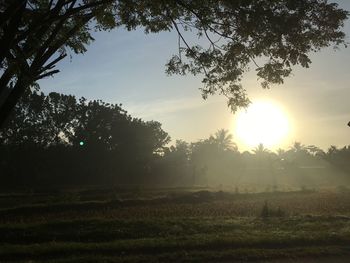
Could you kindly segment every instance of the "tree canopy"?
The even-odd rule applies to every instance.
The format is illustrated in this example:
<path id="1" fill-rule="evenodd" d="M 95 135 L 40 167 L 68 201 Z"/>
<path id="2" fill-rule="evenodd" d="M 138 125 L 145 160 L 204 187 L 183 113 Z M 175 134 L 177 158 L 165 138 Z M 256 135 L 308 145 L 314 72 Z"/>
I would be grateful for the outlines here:
<path id="1" fill-rule="evenodd" d="M 83 53 L 87 51 L 87 46 L 93 39 L 92 30 L 110 30 L 117 27 L 123 27 L 130 31 L 140 27 L 147 33 L 174 30 L 179 36 L 178 53 L 167 62 L 166 68 L 167 74 L 201 74 L 203 78 L 202 96 L 206 99 L 208 95 L 219 93 L 227 97 L 229 106 L 234 110 L 249 103 L 245 90 L 241 85 L 242 76 L 251 66 L 255 67 L 258 76 L 262 81 L 262 87 L 267 88 L 271 84 L 280 84 L 291 74 L 292 66 L 299 64 L 303 67 L 309 67 L 310 63 L 309 53 L 331 45 L 338 46 L 345 43 L 345 36 L 342 30 L 343 23 L 350 13 L 339 8 L 337 4 L 321 0 L 239 0 L 235 1 L 227 0 L 140 0 L 136 1 L 124 0 L 0 0 L 0 7 L 0 124 L 1 126 L 24 92 L 39 79 L 59 73 L 56 64 L 66 57 L 68 52 Z M 192 44 L 185 37 L 185 30 L 197 35 L 204 40 Z"/>
<path id="2" fill-rule="evenodd" d="M 42 93 L 32 92 L 22 97 L 16 106 L 6 126 L 0 130 L 0 153 L 1 159 L 0 168 L 5 179 L 7 175 L 13 183 L 21 176 L 20 182 L 25 184 L 37 176 L 39 181 L 63 184 L 68 182 L 70 177 L 83 181 L 94 183 L 119 178 L 117 180 L 131 183 L 138 180 L 135 176 L 146 176 L 153 159 L 162 154 L 171 137 L 161 128 L 161 123 L 154 121 L 145 121 L 131 116 L 117 104 L 109 104 L 98 100 L 88 101 L 81 97 L 78 101 L 74 96 L 52 93 L 46 95 Z"/>

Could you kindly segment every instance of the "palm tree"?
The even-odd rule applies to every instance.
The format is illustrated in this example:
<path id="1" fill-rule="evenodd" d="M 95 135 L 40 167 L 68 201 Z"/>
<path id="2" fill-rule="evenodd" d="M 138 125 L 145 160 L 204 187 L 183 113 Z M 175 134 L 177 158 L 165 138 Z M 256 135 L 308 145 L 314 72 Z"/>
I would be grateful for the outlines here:
<path id="1" fill-rule="evenodd" d="M 294 143 L 287 152 L 290 159 L 299 162 L 304 162 L 306 158 L 310 157 L 311 156 L 308 150 L 307 146 L 306 146 L 299 142 L 294 142 Z"/>
<path id="2" fill-rule="evenodd" d="M 210 139 L 214 144 L 216 144 L 218 150 L 223 151 L 237 151 L 237 147 L 235 143 L 232 141 L 233 139 L 232 133 L 231 135 L 228 130 L 222 129 L 221 129 L 217 131 L 214 136 L 211 136 Z"/>
<path id="3" fill-rule="evenodd" d="M 297 153 L 306 152 L 307 150 L 306 146 L 299 142 L 294 142 L 294 143 L 291 148 L 290 150 L 295 153 Z"/>
<path id="4" fill-rule="evenodd" d="M 259 143 L 257 147 L 253 149 L 253 152 L 257 155 L 264 155 L 270 153 L 270 149 L 269 151 L 267 148 L 266 149 L 262 143 Z"/>

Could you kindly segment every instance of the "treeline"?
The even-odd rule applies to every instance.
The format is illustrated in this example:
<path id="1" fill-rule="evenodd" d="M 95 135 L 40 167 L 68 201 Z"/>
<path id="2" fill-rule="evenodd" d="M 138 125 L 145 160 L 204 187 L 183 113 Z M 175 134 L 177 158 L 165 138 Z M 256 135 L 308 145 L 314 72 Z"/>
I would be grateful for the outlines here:
<path id="1" fill-rule="evenodd" d="M 7 124 L 0 132 L 0 174 L 1 186 L 21 188 L 26 187 L 54 187 L 96 185 L 191 186 L 196 185 L 218 185 L 222 184 L 235 186 L 245 183 L 253 182 L 257 184 L 275 186 L 282 182 L 303 185 L 312 174 L 320 175 L 336 171 L 346 174 L 350 174 L 350 146 L 338 149 L 332 145 L 326 153 L 315 146 L 305 146 L 297 142 L 287 151 L 281 149 L 274 153 L 260 145 L 250 152 L 239 152 L 227 130 L 220 130 L 208 138 L 192 143 L 180 141 L 169 147 L 170 137 L 161 127 L 159 122 L 143 120 L 131 117 L 120 105 L 105 103 L 101 101 L 88 101 L 81 97 L 78 101 L 74 96 L 51 93 L 46 95 L 32 91 L 19 102 Z"/>
<path id="2" fill-rule="evenodd" d="M 83 98 L 78 100 L 73 96 L 51 93 L 46 96 L 42 93 L 32 92 L 23 98 L 16 107 L 12 117 L 4 129 L 0 130 L 1 177 L 2 185 L 22 186 L 32 186 L 86 184 L 114 183 L 121 184 L 138 183 L 147 179 L 151 172 L 151 163 L 159 156 L 170 139 L 169 135 L 161 129 L 161 123 L 152 121 L 146 122 L 137 118 L 133 118 L 119 105 L 108 104 L 101 101 L 88 101 Z"/>

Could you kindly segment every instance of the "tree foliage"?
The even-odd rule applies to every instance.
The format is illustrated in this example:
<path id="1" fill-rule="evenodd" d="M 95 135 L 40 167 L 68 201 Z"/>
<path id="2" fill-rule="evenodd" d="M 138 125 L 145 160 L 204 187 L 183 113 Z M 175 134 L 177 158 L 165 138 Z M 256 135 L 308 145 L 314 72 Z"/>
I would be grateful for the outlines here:
<path id="1" fill-rule="evenodd" d="M 162 130 L 160 122 L 150 121 L 146 122 L 137 118 L 132 118 L 119 104 L 111 104 L 98 100 L 88 101 L 84 98 L 77 99 L 73 96 L 60 94 L 52 92 L 46 96 L 42 93 L 33 92 L 23 98 L 16 107 L 13 116 L 8 124 L 4 129 L 0 131 L 0 144 L 34 144 L 44 147 L 48 147 L 52 145 L 62 144 L 72 146 L 79 146 L 79 143 L 83 141 L 86 147 L 99 147 L 110 151 L 120 149 L 125 152 L 128 149 L 133 149 L 135 142 L 143 146 L 134 146 L 140 148 L 140 151 L 146 151 L 152 154 L 161 152 L 164 146 L 169 142 L 170 138 L 167 133 Z"/>
<path id="2" fill-rule="evenodd" d="M 120 105 L 110 104 L 100 101 L 88 101 L 83 98 L 77 99 L 73 96 L 51 93 L 47 95 L 33 91 L 21 99 L 5 128 L 0 131 L 0 179 L 2 187 L 31 187 L 35 188 L 96 185 L 137 185 L 157 187 L 158 186 L 184 186 L 203 185 L 217 186 L 221 184 L 238 187 L 249 182 L 276 190 L 276 182 L 283 182 L 300 187 L 307 182 L 320 183 L 325 179 L 334 184 L 339 178 L 349 179 L 350 166 L 348 161 L 350 157 L 350 147 L 338 148 L 332 145 L 326 153 L 314 146 L 306 146 L 298 142 L 294 143 L 290 149 L 275 153 L 260 144 L 250 152 L 240 153 L 230 133 L 226 130 L 222 129 L 205 139 L 190 143 L 178 140 L 174 145 L 168 146 L 170 139 L 167 133 L 163 131 L 160 122 L 143 120 L 131 117 Z"/>
<path id="3" fill-rule="evenodd" d="M 41 182 L 47 182 L 63 184 L 77 180 L 81 183 L 113 182 L 118 179 L 125 182 L 132 182 L 132 176 L 145 176 L 148 172 L 148 168 L 154 158 L 164 152 L 164 148 L 171 138 L 163 131 L 159 122 L 151 121 L 146 122 L 137 118 L 133 118 L 119 105 L 105 103 L 101 101 L 87 101 L 83 98 L 78 100 L 73 96 L 51 93 L 46 96 L 41 93 L 34 92 L 23 97 L 17 105 L 8 123 L 0 132 L 0 141 L 1 169 L 3 176 L 9 176 L 9 180 L 21 184 L 29 184 L 29 178 L 37 182 L 33 177 L 41 178 Z"/>
<path id="4" fill-rule="evenodd" d="M 348 16 L 348 12 L 339 8 L 336 4 L 321 0 L 278 0 L 274 1 L 248 0 L 230 1 L 194 0 L 143 0 L 139 1 L 121 0 L 1 0 L 0 5 L 0 65 L 1 69 L 0 88 L 0 124 L 2 124 L 15 104 L 29 86 L 34 84 L 37 80 L 57 73 L 56 64 L 70 52 L 83 53 L 87 50 L 87 46 L 93 39 L 91 32 L 95 30 L 109 30 L 120 26 L 132 31 L 142 26 L 146 33 L 175 30 L 179 37 L 179 52 L 168 61 L 166 71 L 170 74 L 203 74 L 202 96 L 206 99 L 209 94 L 220 93 L 227 97 L 229 106 L 234 110 L 249 103 L 245 90 L 241 85 L 241 80 L 244 74 L 253 65 L 265 89 L 271 84 L 283 84 L 283 79 L 291 74 L 292 66 L 298 64 L 306 68 L 311 63 L 309 53 L 331 45 L 338 46 L 344 43 L 344 34 L 341 30 L 344 21 Z M 192 32 L 204 40 L 193 43 L 185 37 L 184 31 Z"/>

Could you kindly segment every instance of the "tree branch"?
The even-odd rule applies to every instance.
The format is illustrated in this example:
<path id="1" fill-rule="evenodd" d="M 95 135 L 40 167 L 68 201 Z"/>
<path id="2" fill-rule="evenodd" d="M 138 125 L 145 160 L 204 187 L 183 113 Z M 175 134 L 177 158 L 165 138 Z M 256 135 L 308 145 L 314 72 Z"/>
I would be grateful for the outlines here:
<path id="1" fill-rule="evenodd" d="M 58 70 L 51 70 L 53 71 L 49 71 L 43 74 L 37 76 L 37 78 L 36 76 L 34 80 L 36 81 L 40 79 L 44 78 L 48 76 L 51 76 L 55 74 L 61 72 Z"/>
<path id="2" fill-rule="evenodd" d="M 176 1 L 179 5 L 183 7 L 189 11 L 203 24 L 203 19 L 200 15 L 187 5 L 180 0 L 176 0 Z M 235 42 L 237 40 L 228 35 L 221 32 L 220 32 L 213 27 L 208 24 L 207 23 L 207 27 L 214 33 L 215 33 L 220 36 L 231 40 Z M 256 66 L 256 67 L 260 68 L 260 66 L 256 63 L 255 59 L 251 55 L 247 53 L 248 56 Z M 214 21 L 210 21 L 211 23 L 216 24 L 223 25 L 219 23 L 217 23 Z M 202 27 L 204 31 L 206 30 L 202 24 Z M 211 39 L 208 40 L 212 43 Z M 206 32 L 205 33 L 206 35 Z"/>
<path id="3" fill-rule="evenodd" d="M 67 54 L 63 53 L 65 54 L 60 54 L 58 57 L 48 64 L 41 69 L 40 70 L 39 72 L 41 73 L 47 70 L 49 70 L 55 67 L 56 64 L 67 56 Z"/>
<path id="4" fill-rule="evenodd" d="M 173 25 L 174 25 L 175 29 L 177 32 L 179 36 L 184 43 L 188 49 L 199 62 L 199 59 L 195 53 L 196 52 L 193 52 L 191 48 L 181 33 L 176 23 L 172 17 L 170 16 L 169 11 L 167 15 L 170 20 L 171 20 Z M 201 66 L 205 75 L 208 76 L 208 75 L 207 71 L 205 67 L 201 62 Z"/>

